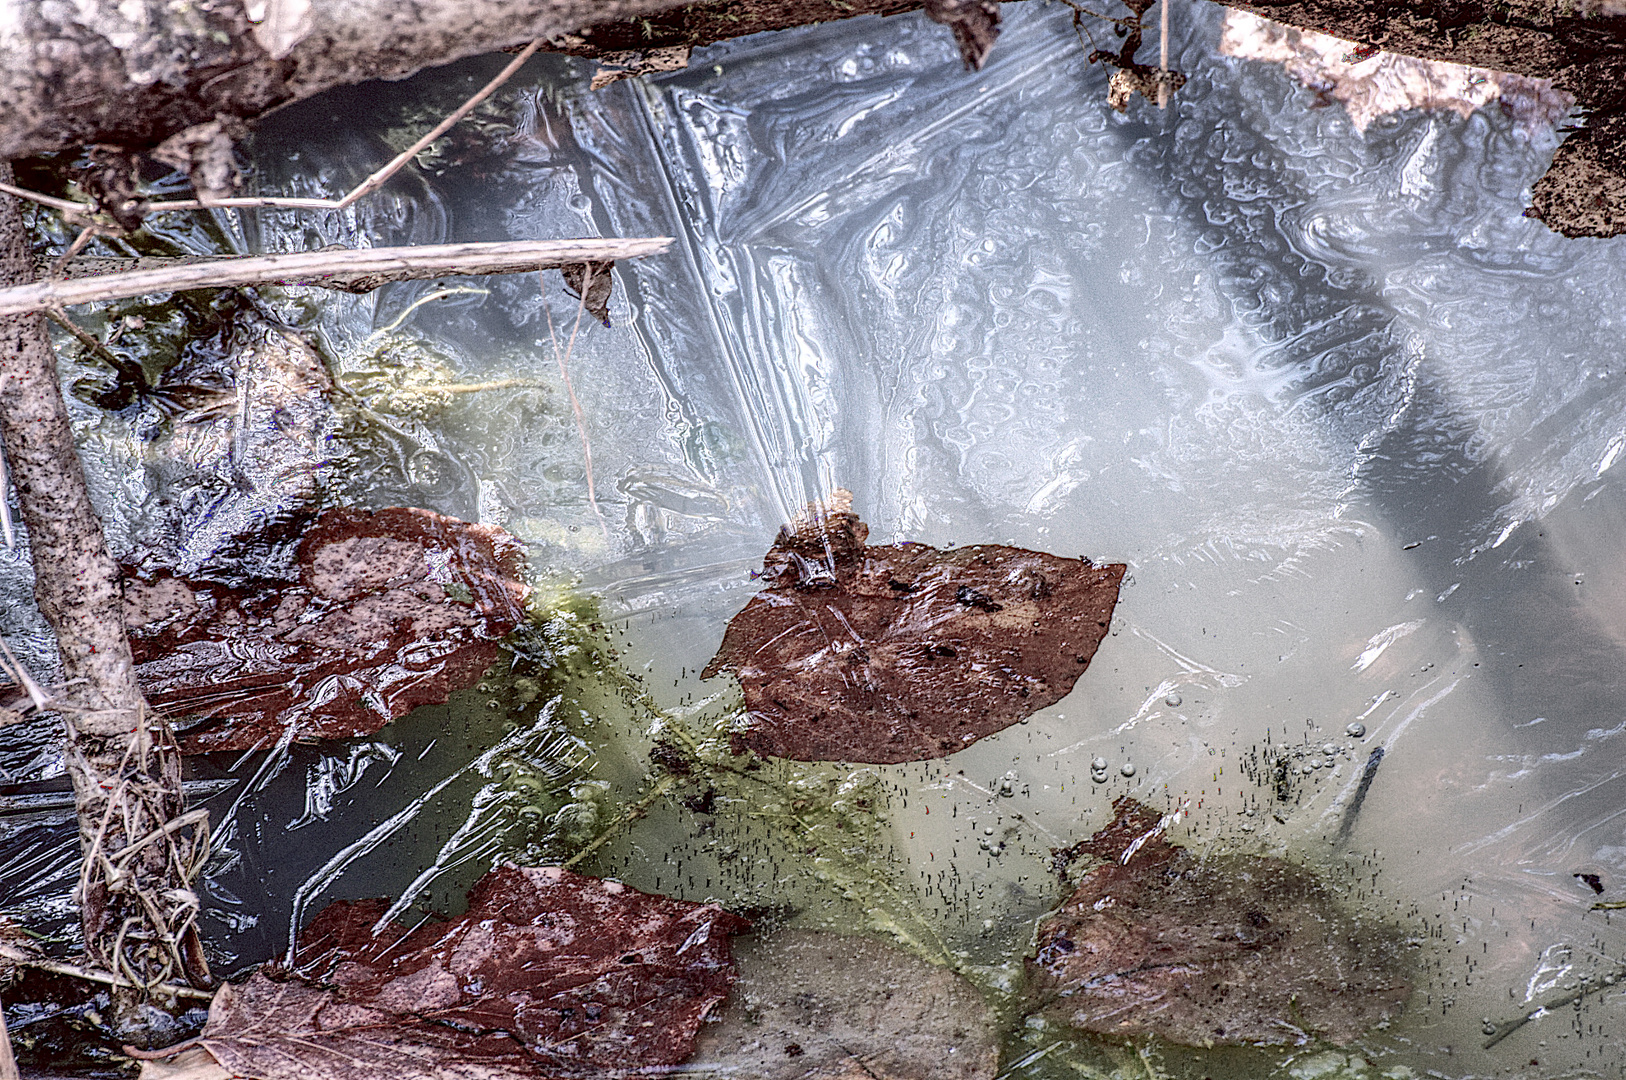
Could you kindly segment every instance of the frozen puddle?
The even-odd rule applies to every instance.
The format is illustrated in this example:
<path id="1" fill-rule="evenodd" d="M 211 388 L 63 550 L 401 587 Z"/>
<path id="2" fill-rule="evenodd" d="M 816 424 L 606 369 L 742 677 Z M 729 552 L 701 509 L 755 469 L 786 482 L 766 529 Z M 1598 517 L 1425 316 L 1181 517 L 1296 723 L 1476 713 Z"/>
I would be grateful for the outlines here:
<path id="1" fill-rule="evenodd" d="M 984 72 L 965 74 L 946 33 L 918 16 L 853 21 L 705 49 L 687 71 L 586 92 L 586 71 L 552 60 L 491 114 L 500 152 L 399 184 L 384 211 L 305 226 L 271 215 L 222 223 L 243 248 L 595 234 L 677 236 L 672 253 L 619 268 L 610 329 L 587 327 L 570 362 L 593 442 L 600 532 L 532 278 L 495 280 L 415 310 L 390 340 L 432 353 L 461 379 L 536 378 L 556 388 L 550 403 L 514 395 L 400 420 L 399 469 L 354 474 L 354 495 L 502 525 L 526 540 L 538 568 L 597 597 L 624 664 L 654 700 L 639 704 L 611 678 L 495 736 L 483 697 L 386 729 L 367 743 L 222 765 L 256 778 L 225 798 L 218 923 L 248 961 L 286 944 L 289 920 L 336 897 L 389 895 L 448 905 L 481 871 L 525 846 L 488 741 L 507 739 L 541 790 L 570 791 L 567 827 L 592 832 L 594 806 L 639 798 L 655 705 L 698 727 L 734 704 L 725 680 L 698 680 L 779 527 L 808 502 L 848 487 L 875 543 L 1006 544 L 1131 566 L 1112 630 L 1071 696 L 941 762 L 861 768 L 772 766 L 777 780 L 826 801 L 859 791 L 888 805 L 885 822 L 855 842 L 886 871 L 887 897 L 798 859 L 769 818 L 662 801 L 585 867 L 643 889 L 765 911 L 804 930 L 888 930 L 998 989 L 1016 977 L 1036 919 L 1062 899 L 1048 855 L 1102 827 L 1125 792 L 1162 811 L 1191 801 L 1173 839 L 1190 847 L 1291 855 L 1350 883 L 1354 902 L 1416 938 L 1417 986 L 1403 1017 L 1335 1055 L 1309 1051 L 1281 1065 L 1296 1075 L 1620 1075 L 1626 992 L 1605 986 L 1484 1046 L 1500 1025 L 1621 964 L 1626 934 L 1591 903 L 1626 899 L 1623 683 L 1626 381 L 1618 347 L 1626 281 L 1621 242 L 1567 241 L 1520 214 L 1553 145 L 1499 112 L 1383 115 L 1363 132 L 1275 66 L 1220 56 L 1221 8 L 1180 7 L 1176 64 L 1191 77 L 1168 109 L 1113 114 L 1061 7 L 1008 5 L 1006 31 Z M 313 146 L 297 111 L 270 125 L 257 144 L 262 184 L 336 192 L 385 145 L 380 134 L 326 120 L 332 143 Z M 402 286 L 329 303 L 312 321 L 345 373 L 374 372 L 389 354 L 373 339 L 430 288 Z M 1038 1023 L 1007 1041 L 1007 1076 L 1107 1075 L 1142 1065 Z M 1194 1053 L 1162 1059 L 1172 1075 L 1250 1075 L 1259 1059 Z M 369 92 L 390 108 L 463 85 L 446 74 Z M 1375 748 L 1386 751 L 1342 843 L 1347 811 Z M 96 476 L 104 491 L 143 483 L 134 461 Z M 13 780 L 37 778 L 50 756 L 10 755 Z M 550 282 L 555 321 L 575 309 Z M 113 428 L 83 408 L 90 439 Z M 13 559 L 4 589 L 25 594 Z"/>

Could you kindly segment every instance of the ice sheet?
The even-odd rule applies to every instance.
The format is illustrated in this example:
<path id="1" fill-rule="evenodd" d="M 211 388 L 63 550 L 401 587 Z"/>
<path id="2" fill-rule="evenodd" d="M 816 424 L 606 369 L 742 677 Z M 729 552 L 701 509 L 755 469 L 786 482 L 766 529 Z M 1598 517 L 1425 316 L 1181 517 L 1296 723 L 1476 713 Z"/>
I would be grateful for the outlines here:
<path id="1" fill-rule="evenodd" d="M 241 248 L 590 234 L 675 236 L 672 253 L 618 268 L 611 329 L 585 327 L 570 362 L 588 422 L 604 529 L 593 512 L 534 277 L 473 282 L 490 291 L 429 302 L 377 339 L 429 286 L 398 286 L 304 315 L 347 373 L 430 351 L 461 380 L 534 379 L 550 387 L 545 405 L 497 395 L 421 417 L 400 416 L 397 455 L 348 494 L 502 523 L 526 539 L 543 574 L 573 579 L 622 621 L 629 663 L 667 705 L 715 692 L 697 679 L 777 528 L 804 502 L 846 486 L 879 541 L 1004 542 L 1132 564 L 1114 632 L 1068 700 L 940 764 L 879 771 L 910 802 L 890 824 L 920 902 L 980 964 L 1024 948 L 1030 919 L 1055 899 L 1044 856 L 1107 821 L 1114 793 L 1192 802 L 1189 842 L 1242 841 L 1371 874 L 1361 900 L 1416 929 L 1425 971 L 1407 1019 L 1360 1047 L 1377 1064 L 1469 1077 L 1539 1059 L 1543 1076 L 1609 1065 L 1626 1008 L 1617 988 L 1481 1051 L 1483 1019 L 1515 1016 L 1540 990 L 1626 949 L 1575 873 L 1599 873 L 1611 899 L 1626 898 L 1623 686 L 1626 379 L 1619 348 L 1626 270 L 1621 241 L 1567 241 L 1520 214 L 1555 142 L 1527 135 L 1500 112 L 1388 115 L 1358 133 L 1347 116 L 1270 65 L 1219 56 L 1220 8 L 1179 4 L 1173 59 L 1191 78 L 1168 108 L 1113 113 L 1061 7 L 1013 3 L 989 66 L 965 74 L 943 29 L 917 16 L 863 19 L 711 47 L 684 72 L 587 93 L 585 67 L 549 60 L 490 110 L 487 150 L 403 182 L 371 216 L 234 218 L 227 229 Z M 407 824 L 435 838 L 370 847 L 318 884 L 280 832 L 319 803 L 326 852 L 356 842 L 481 753 L 474 744 L 413 770 L 425 726 L 390 733 L 366 770 L 341 750 L 244 766 L 276 781 L 242 806 L 228 845 L 256 843 L 261 862 L 217 876 L 246 889 L 262 864 L 287 877 L 242 954 L 282 941 L 297 901 L 405 890 L 428 862 L 471 860 L 437 885 L 439 899 L 502 851 L 447 843 L 478 811 L 477 770 Z M 308 111 L 261 135 L 260 183 L 330 193 L 389 155 L 378 132 Z M 656 815 L 615 850 L 610 864 L 630 883 L 691 897 L 760 895 L 750 870 L 718 881 L 681 815 Z M 1309 747 L 1302 799 L 1263 814 L 1239 766 L 1267 740 Z M 445 97 L 473 77 L 465 68 L 372 93 L 384 103 Z M 1346 847 L 1331 847 L 1370 750 L 1387 750 Z M 556 326 L 576 312 L 554 277 L 545 286 Z M 1114 770 L 1105 786 L 1086 779 L 1097 754 Z M 38 634 L 8 612 L 7 635 Z M 1023 1068 L 1063 1069 L 1055 1052 Z"/>

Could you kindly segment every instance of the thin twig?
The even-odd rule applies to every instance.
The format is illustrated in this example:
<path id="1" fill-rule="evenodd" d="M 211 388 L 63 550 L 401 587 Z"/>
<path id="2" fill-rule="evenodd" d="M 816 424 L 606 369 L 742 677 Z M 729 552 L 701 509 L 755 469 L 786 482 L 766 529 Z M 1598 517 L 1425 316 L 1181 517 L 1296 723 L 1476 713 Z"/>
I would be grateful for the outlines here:
<path id="1" fill-rule="evenodd" d="M 590 262 L 612 261 L 660 253 L 670 245 L 671 238 L 585 239 L 452 244 L 301 252 L 209 260 L 164 268 L 33 283 L 0 290 L 0 316 L 146 294 L 216 287 L 234 287 L 257 284 L 314 285 L 363 293 L 391 281 L 432 279 L 444 276 L 524 272 Z"/>
<path id="2" fill-rule="evenodd" d="M 0 444 L 0 532 L 3 536 L 7 551 L 15 549 L 15 536 L 9 509 L 9 478 L 7 472 L 4 447 Z"/>
<path id="3" fill-rule="evenodd" d="M 33 956 L 25 951 L 12 946 L 0 945 L 0 957 L 14 964 L 113 986 L 147 990 L 166 995 L 203 1000 L 212 1000 L 215 991 L 199 990 L 188 986 L 170 983 L 160 983 L 148 988 L 108 972 L 68 962 Z"/>
<path id="4" fill-rule="evenodd" d="M 576 395 L 569 377 L 567 367 L 579 329 L 593 275 L 593 264 L 589 261 L 585 266 L 579 292 L 579 304 L 569 341 L 564 351 L 560 352 L 549 308 L 544 297 L 544 311 L 554 354 L 573 412 L 583 450 L 588 501 L 597 518 L 606 543 L 610 538 L 606 522 L 596 500 L 590 442 L 587 431 L 584 412 Z"/>
<path id="5" fill-rule="evenodd" d="M 54 261 L 51 267 L 49 276 L 54 278 L 60 276 L 63 270 L 88 244 L 92 239 L 99 235 L 103 235 L 106 231 L 97 225 L 91 224 L 84 227 L 76 237 L 64 254 Z"/>
<path id="6" fill-rule="evenodd" d="M 0 666 L 28 695 L 36 710 L 44 711 L 51 706 L 51 698 L 31 677 L 28 671 L 16 658 L 2 638 L 0 638 L 0 652 L 3 656 Z"/>
<path id="7" fill-rule="evenodd" d="M 109 365 L 120 375 L 134 382 L 138 390 L 145 394 L 148 388 L 145 372 L 139 365 L 123 359 L 112 353 L 103 342 L 70 320 L 59 306 L 44 309 L 46 316 L 68 332 L 83 345 Z"/>
<path id="8" fill-rule="evenodd" d="M 84 214 L 93 208 L 89 204 L 56 198 L 6 183 L 0 183 L 0 191 L 28 201 L 32 201 L 69 214 Z"/>

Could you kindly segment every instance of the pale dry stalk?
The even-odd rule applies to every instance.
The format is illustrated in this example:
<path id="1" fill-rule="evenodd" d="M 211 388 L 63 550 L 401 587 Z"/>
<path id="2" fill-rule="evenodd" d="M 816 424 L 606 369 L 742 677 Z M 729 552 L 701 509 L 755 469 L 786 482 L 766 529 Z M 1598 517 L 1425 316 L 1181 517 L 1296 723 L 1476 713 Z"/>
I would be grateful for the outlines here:
<path id="1" fill-rule="evenodd" d="M 565 349 L 561 352 L 549 309 L 544 296 L 544 310 L 553 351 L 568 398 L 571 404 L 583 451 L 587 497 L 605 540 L 610 540 L 607 525 L 596 499 L 591 449 L 584 412 L 573 388 L 567 366 L 573 350 L 595 272 L 595 264 L 590 261 L 584 264 L 579 293 L 579 302 L 571 333 Z"/>

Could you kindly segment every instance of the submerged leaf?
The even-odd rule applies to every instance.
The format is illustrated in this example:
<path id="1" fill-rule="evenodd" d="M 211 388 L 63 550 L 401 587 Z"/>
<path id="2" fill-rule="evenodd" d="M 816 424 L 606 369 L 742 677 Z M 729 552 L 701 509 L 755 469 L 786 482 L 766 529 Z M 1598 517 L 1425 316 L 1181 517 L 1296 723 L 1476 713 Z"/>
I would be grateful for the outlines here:
<path id="1" fill-rule="evenodd" d="M 749 1077 L 753 1080 L 842 1080 L 988 1080 L 998 1072 L 999 1040 L 993 1014 L 974 987 L 956 974 L 875 939 L 804 931 L 784 931 L 759 940 L 748 938 L 739 943 L 739 977 L 727 1004 L 702 1032 L 693 1057 L 676 1075 L 684 1077 Z"/>
<path id="2" fill-rule="evenodd" d="M 200 1043 L 231 1074 L 268 1080 L 394 1080 L 416 1076 L 466 1080 L 506 1080 L 647 1075 L 677 1065 L 689 1057 L 700 1022 L 726 996 L 733 977 L 730 937 L 746 923 L 716 907 L 670 899 L 554 868 L 499 868 L 485 875 L 470 893 L 470 908 L 461 918 L 411 931 L 391 922 L 373 932 L 387 901 L 338 902 L 323 910 L 305 931 L 291 965 L 268 965 L 240 986 L 225 986 L 216 996 Z"/>
<path id="3" fill-rule="evenodd" d="M 423 704 L 444 702 L 452 691 L 473 684 L 498 656 L 498 641 L 523 620 L 522 550 L 516 540 L 497 528 L 458 521 L 426 510 L 397 508 L 375 511 L 341 508 L 323 512 L 300 541 L 297 554 L 298 582 L 266 581 L 241 588 L 184 579 L 164 571 L 128 575 L 125 584 L 125 616 L 142 686 L 153 706 L 178 716 L 202 718 L 182 740 L 183 753 L 252 749 L 283 739 L 341 738 L 367 734 Z"/>
<path id="4" fill-rule="evenodd" d="M 785 527 L 764 562 L 764 587 L 732 621 L 703 678 L 732 670 L 742 685 L 750 726 L 735 735 L 735 749 L 795 759 L 890 763 L 943 757 L 1009 726 L 1067 695 L 1108 630 L 1125 565 L 1103 565 L 995 544 L 940 550 L 918 543 L 865 547 L 868 529 L 850 510 L 850 497 L 838 492 L 838 505 Z"/>
<path id="5" fill-rule="evenodd" d="M 1066 854 L 1088 854 L 1104 860 L 1085 874 L 1076 892 L 1039 927 L 1036 956 L 1028 960 L 1030 984 L 1044 1012 L 1087 1032 L 1127 1036 L 1153 1035 L 1186 1045 L 1302 1043 L 1314 1035 L 1341 1044 L 1400 1011 L 1411 989 L 1400 965 L 1401 942 L 1392 930 L 1364 922 L 1347 909 L 1311 870 L 1276 858 L 1235 855 L 1201 858 L 1166 841 L 1158 814 L 1125 795 L 1115 803 L 1116 820 Z"/>

